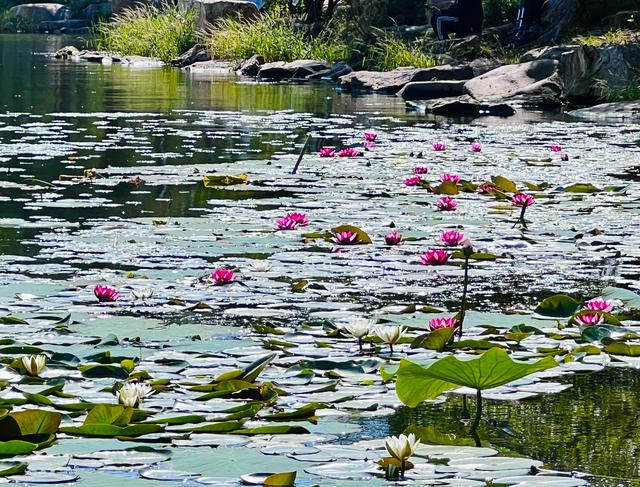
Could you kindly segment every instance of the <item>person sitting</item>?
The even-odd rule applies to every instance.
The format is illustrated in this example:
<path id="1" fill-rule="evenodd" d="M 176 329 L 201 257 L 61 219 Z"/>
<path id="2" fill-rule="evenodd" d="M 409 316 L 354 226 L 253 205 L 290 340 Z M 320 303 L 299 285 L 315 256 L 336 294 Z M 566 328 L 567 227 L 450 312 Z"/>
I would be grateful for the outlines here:
<path id="1" fill-rule="evenodd" d="M 541 34 L 540 19 L 546 0 L 520 0 L 518 15 L 515 26 L 506 36 L 506 44 L 513 44 L 520 45 L 525 44 L 534 40 Z"/>
<path id="2" fill-rule="evenodd" d="M 484 15 L 482 4 L 482 0 L 456 0 L 454 4 L 448 8 L 434 12 L 431 19 L 432 26 L 437 38 L 441 40 L 449 39 L 449 35 L 453 33 L 457 37 L 463 37 L 472 34 L 481 34 Z"/>

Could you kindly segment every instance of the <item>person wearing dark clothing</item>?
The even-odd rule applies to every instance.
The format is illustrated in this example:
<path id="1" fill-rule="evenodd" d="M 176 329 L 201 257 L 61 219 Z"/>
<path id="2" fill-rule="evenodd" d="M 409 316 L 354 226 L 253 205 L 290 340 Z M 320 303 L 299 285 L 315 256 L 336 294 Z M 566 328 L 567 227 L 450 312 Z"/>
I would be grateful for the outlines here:
<path id="1" fill-rule="evenodd" d="M 463 37 L 472 34 L 481 34 L 484 15 L 482 4 L 482 0 L 456 0 L 454 4 L 449 8 L 437 11 L 432 15 L 431 22 L 434 31 L 438 39 L 442 40 L 448 39 L 450 34 L 455 34 L 456 37 Z"/>
<path id="2" fill-rule="evenodd" d="M 515 27 L 511 32 L 507 34 L 507 43 L 523 44 L 535 40 L 540 34 L 540 27 L 539 22 L 545 2 L 545 0 L 521 0 Z"/>

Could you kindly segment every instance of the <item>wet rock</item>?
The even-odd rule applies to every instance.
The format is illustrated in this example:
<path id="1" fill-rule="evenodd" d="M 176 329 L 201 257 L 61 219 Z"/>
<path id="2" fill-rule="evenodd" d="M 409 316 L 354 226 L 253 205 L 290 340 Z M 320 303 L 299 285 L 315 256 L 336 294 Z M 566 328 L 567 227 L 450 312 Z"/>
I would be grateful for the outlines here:
<path id="1" fill-rule="evenodd" d="M 178 7 L 185 10 L 191 9 L 197 11 L 197 23 L 200 28 L 204 27 L 208 24 L 214 24 L 218 19 L 228 17 L 239 18 L 247 20 L 257 19 L 260 14 L 258 8 L 255 3 L 251 1 L 235 0 L 178 0 Z"/>
<path id="2" fill-rule="evenodd" d="M 624 45 L 613 45 L 600 47 L 586 46 L 579 46 L 563 54 L 560 59 L 560 72 L 564 83 L 567 96 L 570 100 L 583 103 L 591 103 L 595 100 L 600 99 L 607 88 L 621 88 L 631 83 L 637 83 L 637 68 L 640 64 L 640 44 L 628 44 Z"/>
<path id="3" fill-rule="evenodd" d="M 463 94 L 465 81 L 426 81 L 422 82 L 411 82 L 404 86 L 397 94 L 406 100 L 428 100 L 440 98 L 459 96 Z"/>
<path id="4" fill-rule="evenodd" d="M 407 84 L 411 82 L 426 81 L 468 80 L 474 77 L 473 69 L 468 65 L 455 66 L 449 65 L 443 65 L 430 68 L 425 68 L 421 69 L 409 67 L 405 68 L 399 68 L 390 72 L 362 71 L 354 72 L 339 78 L 339 86 L 345 89 L 356 91 L 362 90 L 367 91 L 371 90 L 384 92 L 388 94 L 395 94 Z"/>
<path id="5" fill-rule="evenodd" d="M 69 29 L 76 29 L 81 28 L 88 27 L 88 21 L 81 19 L 70 19 L 68 20 L 44 21 L 39 23 L 39 31 L 45 33 L 43 32 L 54 33 L 59 33 L 65 31 Z"/>
<path id="6" fill-rule="evenodd" d="M 107 57 L 111 62 L 115 62 L 117 63 L 121 62 L 120 56 L 117 56 L 112 53 L 108 53 L 96 51 L 85 51 L 87 50 L 79 52 L 79 59 L 83 61 L 98 63 L 102 63 Z"/>
<path id="7" fill-rule="evenodd" d="M 69 58 L 78 56 L 80 53 L 79 49 L 73 46 L 65 46 L 57 51 L 54 55 L 55 58 L 60 59 L 69 59 Z"/>
<path id="8" fill-rule="evenodd" d="M 165 65 L 163 61 L 157 58 L 140 56 L 133 55 L 131 56 L 127 56 L 122 58 L 120 62 L 124 65 L 127 65 L 131 67 L 142 68 L 152 68 L 161 67 Z"/>
<path id="9" fill-rule="evenodd" d="M 58 3 L 33 3 L 31 4 L 24 4 L 15 6 L 9 9 L 9 15 L 14 18 L 20 18 L 35 22 L 44 22 L 49 21 L 64 20 L 69 18 L 71 13 L 67 7 Z"/>
<path id="10" fill-rule="evenodd" d="M 559 62 L 554 60 L 546 59 L 522 64 L 502 66 L 483 75 L 468 81 L 465 85 L 465 93 L 478 100 L 488 100 L 492 101 L 513 98 L 524 99 L 531 104 L 549 104 L 560 103 L 564 93 L 562 80 L 559 75 Z"/>
<path id="11" fill-rule="evenodd" d="M 495 103 L 477 100 L 467 95 L 464 95 L 459 97 L 443 98 L 435 100 L 416 102 L 408 102 L 408 108 L 430 114 L 451 117 L 462 117 L 493 116 L 506 117 L 516 114 L 515 108 L 509 104 L 499 102 Z"/>
<path id="12" fill-rule="evenodd" d="M 196 44 L 190 49 L 175 59 L 171 60 L 170 65 L 178 67 L 183 67 L 188 66 L 197 62 L 202 62 L 212 60 L 208 49 L 206 45 L 202 44 Z"/>
<path id="13" fill-rule="evenodd" d="M 82 10 L 81 17 L 86 20 L 95 21 L 99 19 L 106 19 L 111 16 L 113 11 L 111 2 L 99 2 L 97 3 L 90 3 Z"/>
<path id="14" fill-rule="evenodd" d="M 564 53 L 572 51 L 580 46 L 575 45 L 569 45 L 565 46 L 547 46 L 530 50 L 521 56 L 520 61 L 521 63 L 545 59 L 550 59 L 559 61 L 561 57 Z"/>
<path id="15" fill-rule="evenodd" d="M 587 108 L 570 111 L 569 115 L 582 119 L 597 120 L 619 120 L 640 121 L 640 101 L 628 101 L 626 102 L 619 102 L 602 104 Z"/>
<path id="16" fill-rule="evenodd" d="M 258 75 L 261 79 L 278 80 L 296 78 L 305 78 L 319 72 L 329 70 L 333 65 L 322 61 L 310 60 L 298 60 L 291 62 L 277 62 L 267 63 L 261 66 Z"/>
<path id="17" fill-rule="evenodd" d="M 216 60 L 210 60 L 195 63 L 185 67 L 184 69 L 193 73 L 219 73 L 221 74 L 233 72 L 235 67 L 234 63 L 226 61 Z"/>
<path id="18" fill-rule="evenodd" d="M 353 72 L 353 70 L 345 61 L 340 61 L 328 69 L 319 71 L 311 75 L 307 76 L 310 79 L 335 79 Z"/>
<path id="19" fill-rule="evenodd" d="M 260 55 L 255 54 L 250 58 L 244 61 L 240 64 L 239 69 L 240 74 L 247 76 L 257 76 L 259 72 L 261 67 L 265 62 L 264 58 Z"/>

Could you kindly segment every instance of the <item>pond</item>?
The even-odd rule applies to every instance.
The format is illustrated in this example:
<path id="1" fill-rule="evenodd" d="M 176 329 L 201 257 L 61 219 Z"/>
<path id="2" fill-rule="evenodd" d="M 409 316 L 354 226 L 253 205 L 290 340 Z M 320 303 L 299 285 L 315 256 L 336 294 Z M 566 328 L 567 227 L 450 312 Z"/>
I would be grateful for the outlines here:
<path id="1" fill-rule="evenodd" d="M 76 481 L 84 485 L 175 483 L 190 485 L 236 485 L 240 474 L 298 471 L 298 485 L 384 485 L 372 462 L 380 458 L 383 438 L 410 430 L 449 446 L 421 451 L 430 461 L 407 473 L 416 484 L 485 485 L 485 478 L 520 479 L 533 464 L 552 470 L 585 472 L 591 486 L 635 485 L 640 479 L 638 463 L 640 402 L 635 305 L 609 319 L 623 320 L 624 337 L 602 326 L 603 336 L 591 337 L 567 321 L 530 313 L 543 299 L 565 293 L 581 302 L 601 295 L 604 288 L 639 289 L 640 267 L 640 126 L 566 121 L 561 114 L 528 113 L 511 119 L 454 120 L 431 119 L 409 112 L 397 96 L 343 94 L 324 83 L 263 84 L 231 75 L 186 73 L 173 69 L 141 69 L 59 61 L 42 56 L 78 39 L 30 35 L 1 35 L 0 40 L 0 355 L 0 421 L 11 410 L 36 409 L 63 413 L 56 443 L 39 436 L 27 439 L 46 448 L 0 461 L 0 470 L 26 462 L 27 473 L 13 478 L 20 483 Z M 438 236 L 447 229 L 462 232 L 479 252 L 500 257 L 471 263 L 465 335 L 476 340 L 495 339 L 522 359 L 545 354 L 558 357 L 560 366 L 489 392 L 480 433 L 484 448 L 478 451 L 464 434 L 473 398 L 462 400 L 461 389 L 413 409 L 401 405 L 392 382 L 383 382 L 378 370 L 405 358 L 425 363 L 443 353 L 398 343 L 392 355 L 377 341 L 369 339 L 362 357 L 354 340 L 337 329 L 356 316 L 405 327 L 412 338 L 424 333 L 430 319 L 457 313 L 464 271 L 458 258 L 442 266 L 423 266 L 420 255 L 442 245 Z M 82 421 L 94 404 L 117 404 L 115 385 L 128 377 L 148 382 L 155 390 L 123 424 L 110 423 L 101 435 Z M 372 236 L 370 245 L 335 245 L 324 232 L 348 223 Z M 435 193 L 445 172 L 462 177 L 455 189 L 456 211 L 438 211 Z M 517 223 L 519 212 L 504 196 L 512 184 L 535 195 L 536 204 L 526 209 L 527 230 Z M 21 374 L 16 359 L 42 351 L 49 359 L 41 378 Z M 305 212 L 309 224 L 278 232 L 274 223 L 288 212 Z M 97 303 L 94 285 L 112 285 L 120 291 L 118 303 Z M 318 157 L 319 148 L 356 147 L 360 157 Z M 233 269 L 236 282 L 214 287 L 210 275 L 218 268 Z M 628 341 L 630 353 L 604 353 L 610 336 Z M 236 371 L 234 391 L 221 391 L 221 375 Z M 429 168 L 418 186 L 405 185 L 417 166 Z M 476 192 L 476 185 L 492 179 L 501 186 L 488 195 Z M 400 246 L 385 245 L 384 236 L 395 229 L 405 237 Z M 296 174 L 291 173 L 308 134 L 311 142 Z M 543 331 L 514 336 L 512 327 L 523 324 Z M 267 357 L 260 375 L 248 380 L 253 362 Z M 376 142 L 364 147 L 363 132 L 377 132 Z M 575 478 L 553 479 L 559 485 L 582 485 Z M 0 433 L 0 453 L 11 438 Z M 482 144 L 482 151 L 470 151 L 473 142 Z"/>

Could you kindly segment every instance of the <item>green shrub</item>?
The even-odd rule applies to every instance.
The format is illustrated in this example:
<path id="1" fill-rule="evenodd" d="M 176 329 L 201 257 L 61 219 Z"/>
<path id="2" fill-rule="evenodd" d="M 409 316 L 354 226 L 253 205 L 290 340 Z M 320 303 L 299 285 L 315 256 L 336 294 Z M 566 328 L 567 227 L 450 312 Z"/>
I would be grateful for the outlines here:
<path id="1" fill-rule="evenodd" d="M 192 11 L 181 11 L 176 7 L 166 4 L 160 7 L 141 5 L 135 8 L 127 9 L 112 17 L 110 22 L 100 21 L 94 31 L 94 44 L 98 49 L 116 52 L 126 55 L 135 55 L 155 57 L 168 61 L 176 57 L 194 45 L 197 40 L 195 21 L 196 13 Z"/>
<path id="2" fill-rule="evenodd" d="M 612 102 L 631 101 L 640 100 L 640 88 L 639 81 L 631 82 L 625 86 L 620 88 L 613 88 L 603 81 L 599 84 L 602 91 L 601 101 L 606 102 Z"/>
<path id="3" fill-rule="evenodd" d="M 7 9 L 0 9 L 0 32 L 38 32 L 39 22 L 35 22 L 29 19 L 11 17 Z"/>
<path id="4" fill-rule="evenodd" d="M 245 59 L 255 54 L 261 54 L 267 62 L 278 61 L 292 61 L 298 59 L 316 59 L 331 62 L 343 59 L 348 55 L 348 49 L 346 45 L 326 35 L 320 35 L 309 41 L 304 33 L 293 28 L 289 21 L 276 10 L 266 14 L 257 21 L 250 21 L 228 18 L 220 19 L 214 29 L 209 32 L 206 41 L 214 58 L 233 60 Z"/>
<path id="5" fill-rule="evenodd" d="M 363 66 L 369 69 L 374 69 L 382 71 L 389 71 L 401 67 L 406 67 L 411 66 L 417 68 L 425 68 L 432 67 L 438 64 L 437 60 L 421 51 L 418 47 L 412 46 L 386 33 L 385 33 L 370 47 L 363 63 Z"/>

